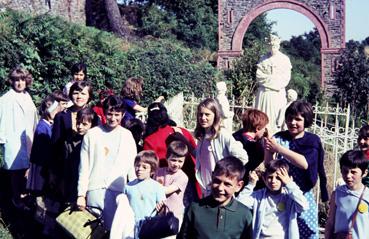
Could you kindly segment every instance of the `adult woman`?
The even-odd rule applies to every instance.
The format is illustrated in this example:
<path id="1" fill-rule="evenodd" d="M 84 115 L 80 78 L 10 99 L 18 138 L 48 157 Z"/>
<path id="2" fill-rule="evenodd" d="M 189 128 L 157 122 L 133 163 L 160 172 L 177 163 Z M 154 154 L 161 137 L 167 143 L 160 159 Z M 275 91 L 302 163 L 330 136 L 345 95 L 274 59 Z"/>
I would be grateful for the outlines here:
<path id="1" fill-rule="evenodd" d="M 9 80 L 11 84 L 12 88 L 0 98 L 0 145 L 4 147 L 4 163 L 3 167 L 10 177 L 12 196 L 12 202 L 16 208 L 24 208 L 24 205 L 21 200 L 21 195 L 25 188 L 26 180 L 26 171 L 29 167 L 29 158 L 31 150 L 34 132 L 36 128 L 38 120 L 37 111 L 35 106 L 30 96 L 26 91 L 32 82 L 32 75 L 25 69 L 17 66 L 9 75 Z"/>

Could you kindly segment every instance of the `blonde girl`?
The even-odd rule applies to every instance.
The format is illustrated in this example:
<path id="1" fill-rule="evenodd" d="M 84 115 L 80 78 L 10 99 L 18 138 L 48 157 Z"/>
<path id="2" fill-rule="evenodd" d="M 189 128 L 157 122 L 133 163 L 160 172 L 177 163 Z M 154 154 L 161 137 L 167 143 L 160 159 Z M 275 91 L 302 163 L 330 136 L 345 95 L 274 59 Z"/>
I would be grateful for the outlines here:
<path id="1" fill-rule="evenodd" d="M 207 98 L 198 105 L 197 112 L 197 124 L 195 130 L 195 136 L 198 140 L 198 144 L 196 150 L 196 177 L 203 191 L 205 197 L 208 195 L 208 187 L 211 182 L 211 175 L 217 161 L 229 156 L 233 156 L 239 158 L 244 164 L 248 162 L 248 156 L 241 143 L 235 140 L 232 135 L 221 127 L 221 111 L 217 101 L 211 98 Z"/>

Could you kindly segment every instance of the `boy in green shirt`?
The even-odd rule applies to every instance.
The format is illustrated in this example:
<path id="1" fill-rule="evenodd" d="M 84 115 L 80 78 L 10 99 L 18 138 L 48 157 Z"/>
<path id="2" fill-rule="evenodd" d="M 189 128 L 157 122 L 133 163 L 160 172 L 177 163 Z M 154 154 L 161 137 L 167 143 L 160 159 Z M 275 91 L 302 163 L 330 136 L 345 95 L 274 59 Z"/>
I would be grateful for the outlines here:
<path id="1" fill-rule="evenodd" d="M 234 198 L 234 194 L 239 191 L 243 187 L 244 166 L 240 160 L 234 157 L 226 157 L 216 163 L 212 176 L 211 191 L 211 195 L 191 204 L 184 217 L 184 220 L 178 238 L 189 239 L 206 238 L 217 239 L 238 238 L 242 239 L 251 238 L 252 232 L 252 215 L 249 209 Z"/>

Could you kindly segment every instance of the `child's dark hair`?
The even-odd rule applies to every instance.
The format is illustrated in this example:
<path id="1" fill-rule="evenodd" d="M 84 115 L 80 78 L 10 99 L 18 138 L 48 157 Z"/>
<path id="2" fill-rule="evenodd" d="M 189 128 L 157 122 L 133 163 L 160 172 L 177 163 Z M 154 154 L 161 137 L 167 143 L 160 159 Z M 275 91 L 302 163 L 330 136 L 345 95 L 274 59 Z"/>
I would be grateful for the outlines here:
<path id="1" fill-rule="evenodd" d="M 307 128 L 311 126 L 313 122 L 313 117 L 314 117 L 313 113 L 313 109 L 310 103 L 307 102 L 303 100 L 295 100 L 297 101 L 293 101 L 287 109 L 286 108 L 285 117 L 286 121 L 292 117 L 294 117 L 298 115 L 299 113 L 304 119 L 304 127 Z"/>
<path id="2" fill-rule="evenodd" d="M 286 162 L 282 160 L 276 159 L 277 160 L 272 160 L 265 164 L 265 171 L 263 172 L 263 176 L 266 177 L 271 174 L 275 173 L 278 170 L 282 168 L 284 168 L 288 171 L 287 172 L 289 171 L 289 167 L 287 163 Z"/>
<path id="3" fill-rule="evenodd" d="M 169 157 L 175 157 L 173 158 L 180 157 L 185 157 L 188 153 L 188 149 L 187 145 L 183 142 L 179 140 L 175 140 L 175 141 L 170 142 L 167 147 L 167 152 L 166 156 L 168 160 Z"/>
<path id="4" fill-rule="evenodd" d="M 242 118 L 243 128 L 244 132 L 256 132 L 257 129 L 265 127 L 268 123 L 269 121 L 268 116 L 263 112 L 259 110 L 255 109 L 250 109 L 243 113 Z"/>
<path id="5" fill-rule="evenodd" d="M 93 91 L 91 83 L 87 81 L 78 81 L 74 83 L 73 84 L 70 89 L 69 94 L 69 98 L 72 99 L 72 96 L 75 90 L 76 91 L 81 92 L 86 87 L 88 87 L 89 98 L 88 102 L 90 102 L 92 100 L 93 96 Z"/>
<path id="6" fill-rule="evenodd" d="M 17 66 L 11 70 L 8 76 L 8 82 L 12 85 L 14 81 L 23 80 L 27 83 L 26 84 L 27 87 L 31 85 L 33 80 L 33 78 L 30 72 L 26 69 L 20 66 Z"/>
<path id="7" fill-rule="evenodd" d="M 345 166 L 349 168 L 360 168 L 363 173 L 365 172 L 365 171 L 368 167 L 369 163 L 368 159 L 363 151 L 357 150 L 350 150 L 346 152 L 345 152 L 340 159 L 339 164 L 340 162 L 340 168 L 342 169 L 343 166 Z"/>
<path id="8" fill-rule="evenodd" d="M 59 102 L 61 101 L 68 102 L 69 100 L 68 96 L 64 94 L 62 90 L 55 90 L 52 94 L 56 101 Z"/>
<path id="9" fill-rule="evenodd" d="M 367 139 L 369 136 L 369 125 L 364 125 L 366 126 L 361 127 L 358 133 L 358 142 L 362 139 L 367 140 Z"/>
<path id="10" fill-rule="evenodd" d="M 98 117 L 94 111 L 89 107 L 86 107 L 77 112 L 77 116 L 76 118 L 77 122 L 83 122 L 85 119 L 87 122 L 91 122 L 91 128 L 97 126 L 98 124 Z"/>
<path id="11" fill-rule="evenodd" d="M 87 67 L 85 63 L 81 62 L 77 63 L 75 63 L 71 68 L 71 74 L 72 76 L 77 73 L 81 71 L 84 73 L 86 79 L 87 75 Z"/>
<path id="12" fill-rule="evenodd" d="M 109 96 L 104 100 L 103 106 L 104 112 L 106 114 L 109 110 L 112 111 L 118 112 L 122 112 L 123 115 L 125 112 L 125 106 L 123 102 L 120 98 L 120 97 L 113 95 Z"/>
<path id="13" fill-rule="evenodd" d="M 243 164 L 241 160 L 237 158 L 232 156 L 229 156 L 222 159 L 216 163 L 215 168 L 213 172 L 213 176 L 219 176 L 224 175 L 227 177 L 233 178 L 236 177 L 238 181 L 242 180 L 244 176 L 245 172 L 245 169 Z"/>
<path id="14" fill-rule="evenodd" d="M 159 160 L 156 154 L 153 150 L 144 150 L 140 152 L 139 152 L 136 157 L 134 163 L 134 165 L 136 165 L 140 162 L 146 163 L 150 165 L 151 169 L 151 175 L 155 174 L 159 164 Z"/>
<path id="15" fill-rule="evenodd" d="M 140 119 L 134 118 L 132 119 L 130 119 L 124 122 L 124 127 L 128 129 L 131 132 L 136 143 L 136 145 L 139 143 L 142 138 L 143 133 L 145 129 L 145 125 L 144 124 Z"/>
<path id="16" fill-rule="evenodd" d="M 166 108 L 163 104 L 158 102 L 154 102 L 148 106 L 148 115 L 147 119 L 145 132 L 143 137 L 145 138 L 155 132 L 160 128 L 168 125 L 172 126 L 176 126 L 176 123 L 170 119 Z"/>
<path id="17" fill-rule="evenodd" d="M 51 105 L 55 102 L 55 99 L 53 95 L 51 94 L 49 95 L 47 95 L 42 101 L 39 108 L 39 116 L 40 114 L 41 118 L 46 119 L 48 120 L 50 117 L 50 112 L 48 110 Z"/>

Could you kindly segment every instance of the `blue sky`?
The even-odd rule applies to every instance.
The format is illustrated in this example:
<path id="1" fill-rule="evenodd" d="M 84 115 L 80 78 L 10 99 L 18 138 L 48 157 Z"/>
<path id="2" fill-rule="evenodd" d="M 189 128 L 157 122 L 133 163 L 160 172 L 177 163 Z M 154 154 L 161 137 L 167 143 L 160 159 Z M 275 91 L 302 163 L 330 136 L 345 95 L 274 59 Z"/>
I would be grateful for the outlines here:
<path id="1" fill-rule="evenodd" d="M 273 31 L 277 32 L 278 35 L 284 40 L 289 40 L 291 36 L 295 36 L 308 32 L 313 29 L 314 25 L 308 18 L 301 14 L 297 12 L 291 10 L 283 9 L 275 9 L 267 12 L 267 18 L 272 21 L 276 21 Z M 352 39 L 360 41 L 364 40 L 367 37 L 369 37 L 369 0 L 346 0 L 346 41 Z"/>

